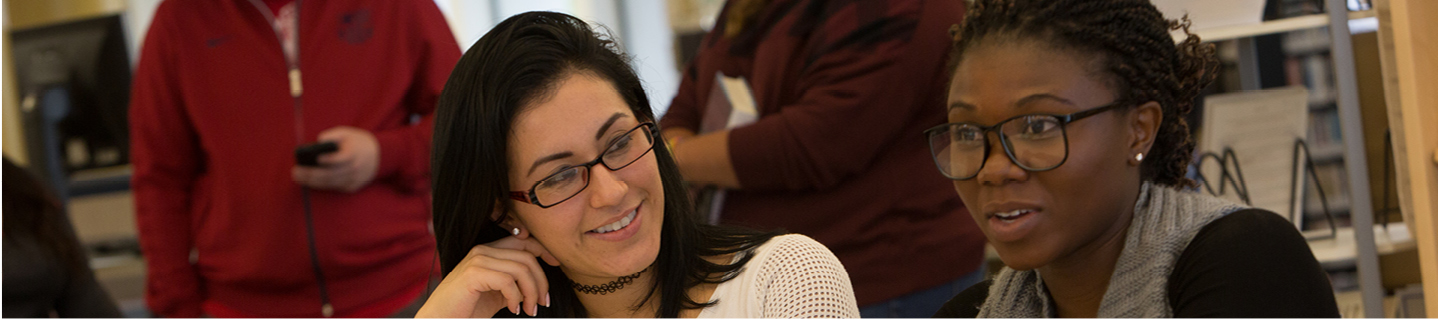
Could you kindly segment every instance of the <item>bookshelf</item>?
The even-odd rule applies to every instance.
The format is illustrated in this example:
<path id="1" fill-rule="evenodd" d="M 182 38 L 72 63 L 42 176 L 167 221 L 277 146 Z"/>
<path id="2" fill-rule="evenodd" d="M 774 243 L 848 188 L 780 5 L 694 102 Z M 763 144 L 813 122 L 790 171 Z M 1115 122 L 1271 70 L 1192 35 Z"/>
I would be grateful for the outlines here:
<path id="1" fill-rule="evenodd" d="M 1307 223 L 1314 220 L 1327 225 L 1313 185 L 1320 184 L 1326 192 L 1329 209 L 1341 218 L 1334 222 L 1341 227 L 1334 238 L 1310 241 L 1310 246 L 1326 268 L 1336 271 L 1357 269 L 1354 276 L 1361 301 L 1361 313 L 1344 315 L 1376 318 L 1384 316 L 1382 304 L 1385 293 L 1378 264 L 1379 242 L 1389 251 L 1412 248 L 1413 237 L 1406 234 L 1407 227 L 1399 238 L 1382 226 L 1374 226 L 1368 167 L 1351 35 L 1376 31 L 1378 27 L 1378 12 L 1374 10 L 1350 11 L 1346 0 L 1324 0 L 1320 7 L 1316 1 L 1300 0 L 1268 1 L 1269 6 L 1280 5 L 1286 18 L 1272 19 L 1256 24 L 1215 27 L 1194 31 L 1204 42 L 1229 42 L 1220 45 L 1237 48 L 1220 49 L 1220 56 L 1227 58 L 1225 71 L 1237 74 L 1223 76 L 1230 90 L 1254 90 L 1291 85 L 1303 85 L 1309 89 L 1310 130 L 1307 140 L 1317 180 L 1302 183 L 1304 225 L 1299 227 L 1309 233 L 1328 232 L 1327 226 Z M 1175 33 L 1175 41 L 1182 40 L 1182 31 Z M 1345 287 L 1335 282 L 1335 288 Z M 1299 7 L 1304 10 L 1287 10 Z"/>
<path id="2" fill-rule="evenodd" d="M 1352 200 L 1348 160 L 1362 154 L 1349 154 L 1344 133 L 1348 131 L 1363 132 L 1361 124 L 1350 130 L 1345 130 L 1343 111 L 1339 106 L 1340 88 L 1337 61 L 1353 60 L 1350 49 L 1346 59 L 1336 53 L 1328 16 L 1324 13 L 1299 13 L 1295 17 L 1278 19 L 1247 26 L 1229 26 L 1197 30 L 1197 34 L 1206 42 L 1218 42 L 1225 71 L 1217 86 L 1219 92 L 1260 90 L 1288 86 L 1301 86 L 1308 89 L 1309 132 L 1305 139 L 1317 179 L 1306 174 L 1302 177 L 1301 196 L 1305 198 L 1299 211 L 1304 213 L 1299 229 L 1327 229 L 1330 220 L 1325 218 L 1316 186 L 1321 185 L 1331 212 L 1336 216 L 1335 224 L 1340 227 L 1351 227 Z M 1376 28 L 1376 11 L 1371 10 L 1347 12 L 1346 25 L 1363 25 L 1363 30 L 1351 31 L 1347 34 L 1365 33 L 1371 39 Z M 1386 124 L 1380 122 L 1375 126 L 1380 133 Z M 1307 0 L 1288 0 L 1284 2 L 1312 2 Z M 1380 103 L 1369 107 L 1382 107 Z M 1380 148 L 1381 144 L 1369 142 Z"/>
<path id="3" fill-rule="evenodd" d="M 1213 42 L 1240 39 L 1263 35 L 1273 34 L 1317 28 L 1329 25 L 1330 19 L 1327 14 L 1319 13 L 1262 22 L 1256 25 L 1239 25 L 1211 28 L 1198 30 L 1200 37 L 1206 42 Z M 1372 10 L 1349 12 L 1347 21 L 1350 29 L 1358 33 L 1375 31 L 1377 25 L 1376 12 Z M 1181 31 L 1174 37 L 1181 40 Z"/>

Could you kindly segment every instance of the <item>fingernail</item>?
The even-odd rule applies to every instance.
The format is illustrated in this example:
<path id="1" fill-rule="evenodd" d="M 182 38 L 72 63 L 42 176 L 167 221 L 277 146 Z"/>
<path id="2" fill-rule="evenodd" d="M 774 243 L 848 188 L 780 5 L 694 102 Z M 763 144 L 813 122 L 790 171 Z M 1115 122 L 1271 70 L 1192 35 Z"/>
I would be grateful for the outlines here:
<path id="1" fill-rule="evenodd" d="M 517 306 L 513 305 L 507 307 L 512 314 L 518 315 L 522 314 L 522 313 Z"/>
<path id="2" fill-rule="evenodd" d="M 537 316 L 537 310 L 538 306 L 537 304 L 530 306 L 529 315 L 532 316 Z"/>
<path id="3" fill-rule="evenodd" d="M 545 307 L 551 307 L 551 304 L 550 295 L 547 291 L 546 294 L 544 298 L 544 303 Z"/>

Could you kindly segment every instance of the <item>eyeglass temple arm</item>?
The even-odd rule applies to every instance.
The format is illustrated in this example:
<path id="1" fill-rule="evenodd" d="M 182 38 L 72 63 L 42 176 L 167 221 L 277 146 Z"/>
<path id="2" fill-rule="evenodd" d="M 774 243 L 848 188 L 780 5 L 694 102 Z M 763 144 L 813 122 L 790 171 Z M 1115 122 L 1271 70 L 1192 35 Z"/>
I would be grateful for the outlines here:
<path id="1" fill-rule="evenodd" d="M 1084 118 L 1121 106 L 1124 101 L 1120 100 L 1104 106 L 1082 111 L 1063 116 L 1059 116 L 1065 124 Z"/>
<path id="2" fill-rule="evenodd" d="M 516 191 L 508 193 L 511 199 L 528 203 L 534 203 L 534 201 L 531 201 L 528 195 L 523 192 Z"/>

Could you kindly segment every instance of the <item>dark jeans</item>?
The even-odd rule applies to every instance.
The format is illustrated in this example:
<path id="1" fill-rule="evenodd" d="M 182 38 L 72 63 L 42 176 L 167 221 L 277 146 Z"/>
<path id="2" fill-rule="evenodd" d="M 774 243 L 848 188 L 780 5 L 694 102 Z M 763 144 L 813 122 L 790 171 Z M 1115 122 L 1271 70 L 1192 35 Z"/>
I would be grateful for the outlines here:
<path id="1" fill-rule="evenodd" d="M 437 286 L 441 279 L 437 275 L 430 278 L 427 284 L 426 291 L 422 293 L 413 301 L 410 304 L 390 315 L 389 318 L 414 318 L 418 311 L 423 305 Z"/>
<path id="2" fill-rule="evenodd" d="M 980 265 L 979 269 L 969 274 L 962 276 L 954 281 L 904 296 L 860 307 L 861 318 L 930 318 L 948 301 L 954 296 L 971 286 L 984 280 L 986 272 L 984 265 Z"/>

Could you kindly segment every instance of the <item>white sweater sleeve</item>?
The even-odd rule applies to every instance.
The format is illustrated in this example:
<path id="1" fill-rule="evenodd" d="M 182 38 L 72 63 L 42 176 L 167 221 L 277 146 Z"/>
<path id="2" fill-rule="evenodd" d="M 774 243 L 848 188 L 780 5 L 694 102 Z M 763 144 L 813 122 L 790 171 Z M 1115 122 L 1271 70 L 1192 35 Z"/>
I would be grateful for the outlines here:
<path id="1" fill-rule="evenodd" d="M 750 272 L 756 272 L 764 289 L 762 315 L 766 318 L 859 318 L 859 313 L 849 276 L 837 257 L 823 245 L 808 237 L 796 233 L 773 238 L 762 247 L 767 252 L 755 257 L 757 261 L 750 261 Z"/>

